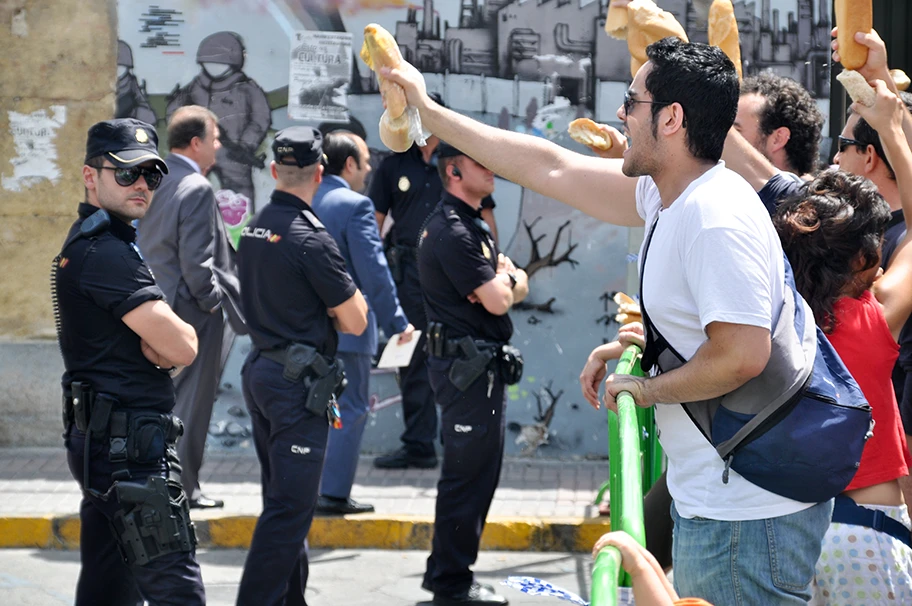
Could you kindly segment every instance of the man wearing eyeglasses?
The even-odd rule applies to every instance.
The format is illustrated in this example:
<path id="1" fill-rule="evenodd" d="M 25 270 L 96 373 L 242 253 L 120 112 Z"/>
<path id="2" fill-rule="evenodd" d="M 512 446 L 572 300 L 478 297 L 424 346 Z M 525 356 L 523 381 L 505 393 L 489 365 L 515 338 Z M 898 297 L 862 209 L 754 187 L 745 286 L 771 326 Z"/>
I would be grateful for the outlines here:
<path id="1" fill-rule="evenodd" d="M 167 168 L 157 151 L 158 138 L 153 127 L 136 119 L 119 119 L 97 123 L 89 129 L 83 173 L 86 200 L 78 206 L 79 215 L 53 265 L 52 296 L 65 371 L 63 375 L 65 442 L 70 470 L 82 489 L 80 551 L 82 567 L 76 591 L 76 606 L 103 604 L 205 604 L 201 573 L 194 554 L 196 541 L 180 482 L 175 443 L 183 428 L 171 413 L 175 402 L 170 372 L 194 362 L 198 343 L 194 329 L 173 312 L 134 244 L 135 234 L 131 222 L 144 216 Z"/>
<path id="2" fill-rule="evenodd" d="M 240 310 L 240 291 L 232 248 L 211 185 L 204 175 L 214 166 L 220 148 L 218 118 L 212 111 L 201 106 L 191 105 L 178 108 L 168 121 L 168 141 L 171 152 L 166 161 L 169 171 L 156 195 L 155 202 L 138 227 L 138 244 L 168 302 L 178 315 L 193 326 L 198 336 L 200 354 L 193 364 L 174 378 L 176 397 L 175 413 L 185 424 L 185 433 L 179 444 L 178 453 L 183 467 L 182 480 L 191 508 L 223 507 L 223 500 L 210 498 L 201 492 L 198 476 L 202 464 L 208 429 L 224 360 L 228 356 L 222 345 L 231 346 L 235 333 L 246 334 L 246 325 Z"/>
<path id="3" fill-rule="evenodd" d="M 699 597 L 716 604 L 806 604 L 822 539 L 830 520 L 832 502 L 802 503 L 768 492 L 731 470 L 723 483 L 725 464 L 679 403 L 705 400 L 729 393 L 763 372 L 771 352 L 770 328 L 784 301 L 784 266 L 782 249 L 769 217 L 749 183 L 719 162 L 724 144 L 737 112 L 739 88 L 735 67 L 718 48 L 666 38 L 647 47 L 648 62 L 637 73 L 617 114 L 631 141 L 621 160 L 580 155 L 544 139 L 486 126 L 428 101 L 422 75 L 410 65 L 381 74 L 404 87 L 410 105 L 416 107 L 426 128 L 500 176 L 610 223 L 627 226 L 648 226 L 653 236 L 647 262 L 641 252 L 641 302 L 648 308 L 652 322 L 686 361 L 679 369 L 648 378 L 611 375 L 606 382 L 606 403 L 614 408 L 617 393 L 628 390 L 639 406 L 655 406 L 661 441 L 669 460 L 668 485 L 674 501 L 675 535 L 674 558 L 676 588 L 680 594 Z M 789 541 L 772 540 L 776 536 L 789 536 Z"/>

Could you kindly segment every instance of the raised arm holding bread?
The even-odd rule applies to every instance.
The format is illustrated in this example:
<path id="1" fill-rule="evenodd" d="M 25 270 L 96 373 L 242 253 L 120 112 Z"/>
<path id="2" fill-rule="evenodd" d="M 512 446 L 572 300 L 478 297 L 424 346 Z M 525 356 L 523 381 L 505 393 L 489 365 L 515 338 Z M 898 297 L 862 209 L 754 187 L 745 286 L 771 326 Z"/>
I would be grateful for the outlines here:
<path id="1" fill-rule="evenodd" d="M 364 41 L 360 54 L 362 59 L 377 75 L 381 94 L 386 104 L 386 109 L 380 119 L 379 132 L 382 142 L 394 152 L 403 152 L 408 150 L 414 142 L 409 135 L 409 122 L 406 96 L 402 87 L 382 77 L 378 72 L 385 67 L 392 69 L 400 67 L 403 61 L 397 42 L 387 30 L 376 24 L 368 24 L 364 30 Z"/>

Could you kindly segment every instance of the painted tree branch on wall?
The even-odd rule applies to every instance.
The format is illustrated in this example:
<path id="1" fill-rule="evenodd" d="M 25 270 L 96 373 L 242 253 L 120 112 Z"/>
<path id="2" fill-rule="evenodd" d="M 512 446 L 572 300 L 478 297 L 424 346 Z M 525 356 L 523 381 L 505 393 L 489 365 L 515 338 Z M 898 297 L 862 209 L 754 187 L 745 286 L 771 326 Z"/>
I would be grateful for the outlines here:
<path id="1" fill-rule="evenodd" d="M 553 240 L 550 251 L 542 256 L 539 244 L 547 235 L 534 236 L 533 229 L 542 217 L 538 216 L 532 223 L 522 222 L 529 237 L 532 247 L 529 262 L 523 268 L 529 278 L 541 269 L 548 267 L 555 267 L 568 262 L 573 268 L 580 263 L 571 257 L 578 244 L 572 243 L 572 233 L 568 228 L 567 249 L 561 254 L 557 253 L 563 231 L 570 226 L 571 221 L 567 220 L 559 226 Z"/>

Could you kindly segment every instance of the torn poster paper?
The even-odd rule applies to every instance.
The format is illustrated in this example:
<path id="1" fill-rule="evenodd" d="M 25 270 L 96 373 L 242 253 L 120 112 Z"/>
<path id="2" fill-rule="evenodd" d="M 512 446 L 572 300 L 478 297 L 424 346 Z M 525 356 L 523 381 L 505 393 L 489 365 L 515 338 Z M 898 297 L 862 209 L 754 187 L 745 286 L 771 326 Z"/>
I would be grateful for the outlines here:
<path id="1" fill-rule="evenodd" d="M 10 159 L 13 169 L 12 176 L 2 175 L 2 187 L 7 190 L 17 192 L 30 188 L 46 178 L 56 185 L 61 175 L 57 162 L 58 158 L 55 142 L 58 129 L 66 123 L 66 106 L 54 105 L 50 107 L 51 114 L 45 109 L 26 114 L 13 111 L 8 112 L 11 136 L 14 142 L 16 156 Z"/>

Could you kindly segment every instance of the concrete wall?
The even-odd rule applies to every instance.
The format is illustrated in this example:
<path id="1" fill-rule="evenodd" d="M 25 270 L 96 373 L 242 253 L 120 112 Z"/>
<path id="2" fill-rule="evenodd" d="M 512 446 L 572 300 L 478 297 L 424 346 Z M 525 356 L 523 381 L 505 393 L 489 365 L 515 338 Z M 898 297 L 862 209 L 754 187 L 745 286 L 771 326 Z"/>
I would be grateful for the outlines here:
<path id="1" fill-rule="evenodd" d="M 59 380 L 62 365 L 54 337 L 54 325 L 48 290 L 50 261 L 56 255 L 83 194 L 81 174 L 86 132 L 91 123 L 110 117 L 113 111 L 116 38 L 116 3 L 106 0 L 6 0 L 0 4 L 0 133 L 0 338 L 0 409 L 0 445 L 60 443 Z"/>

